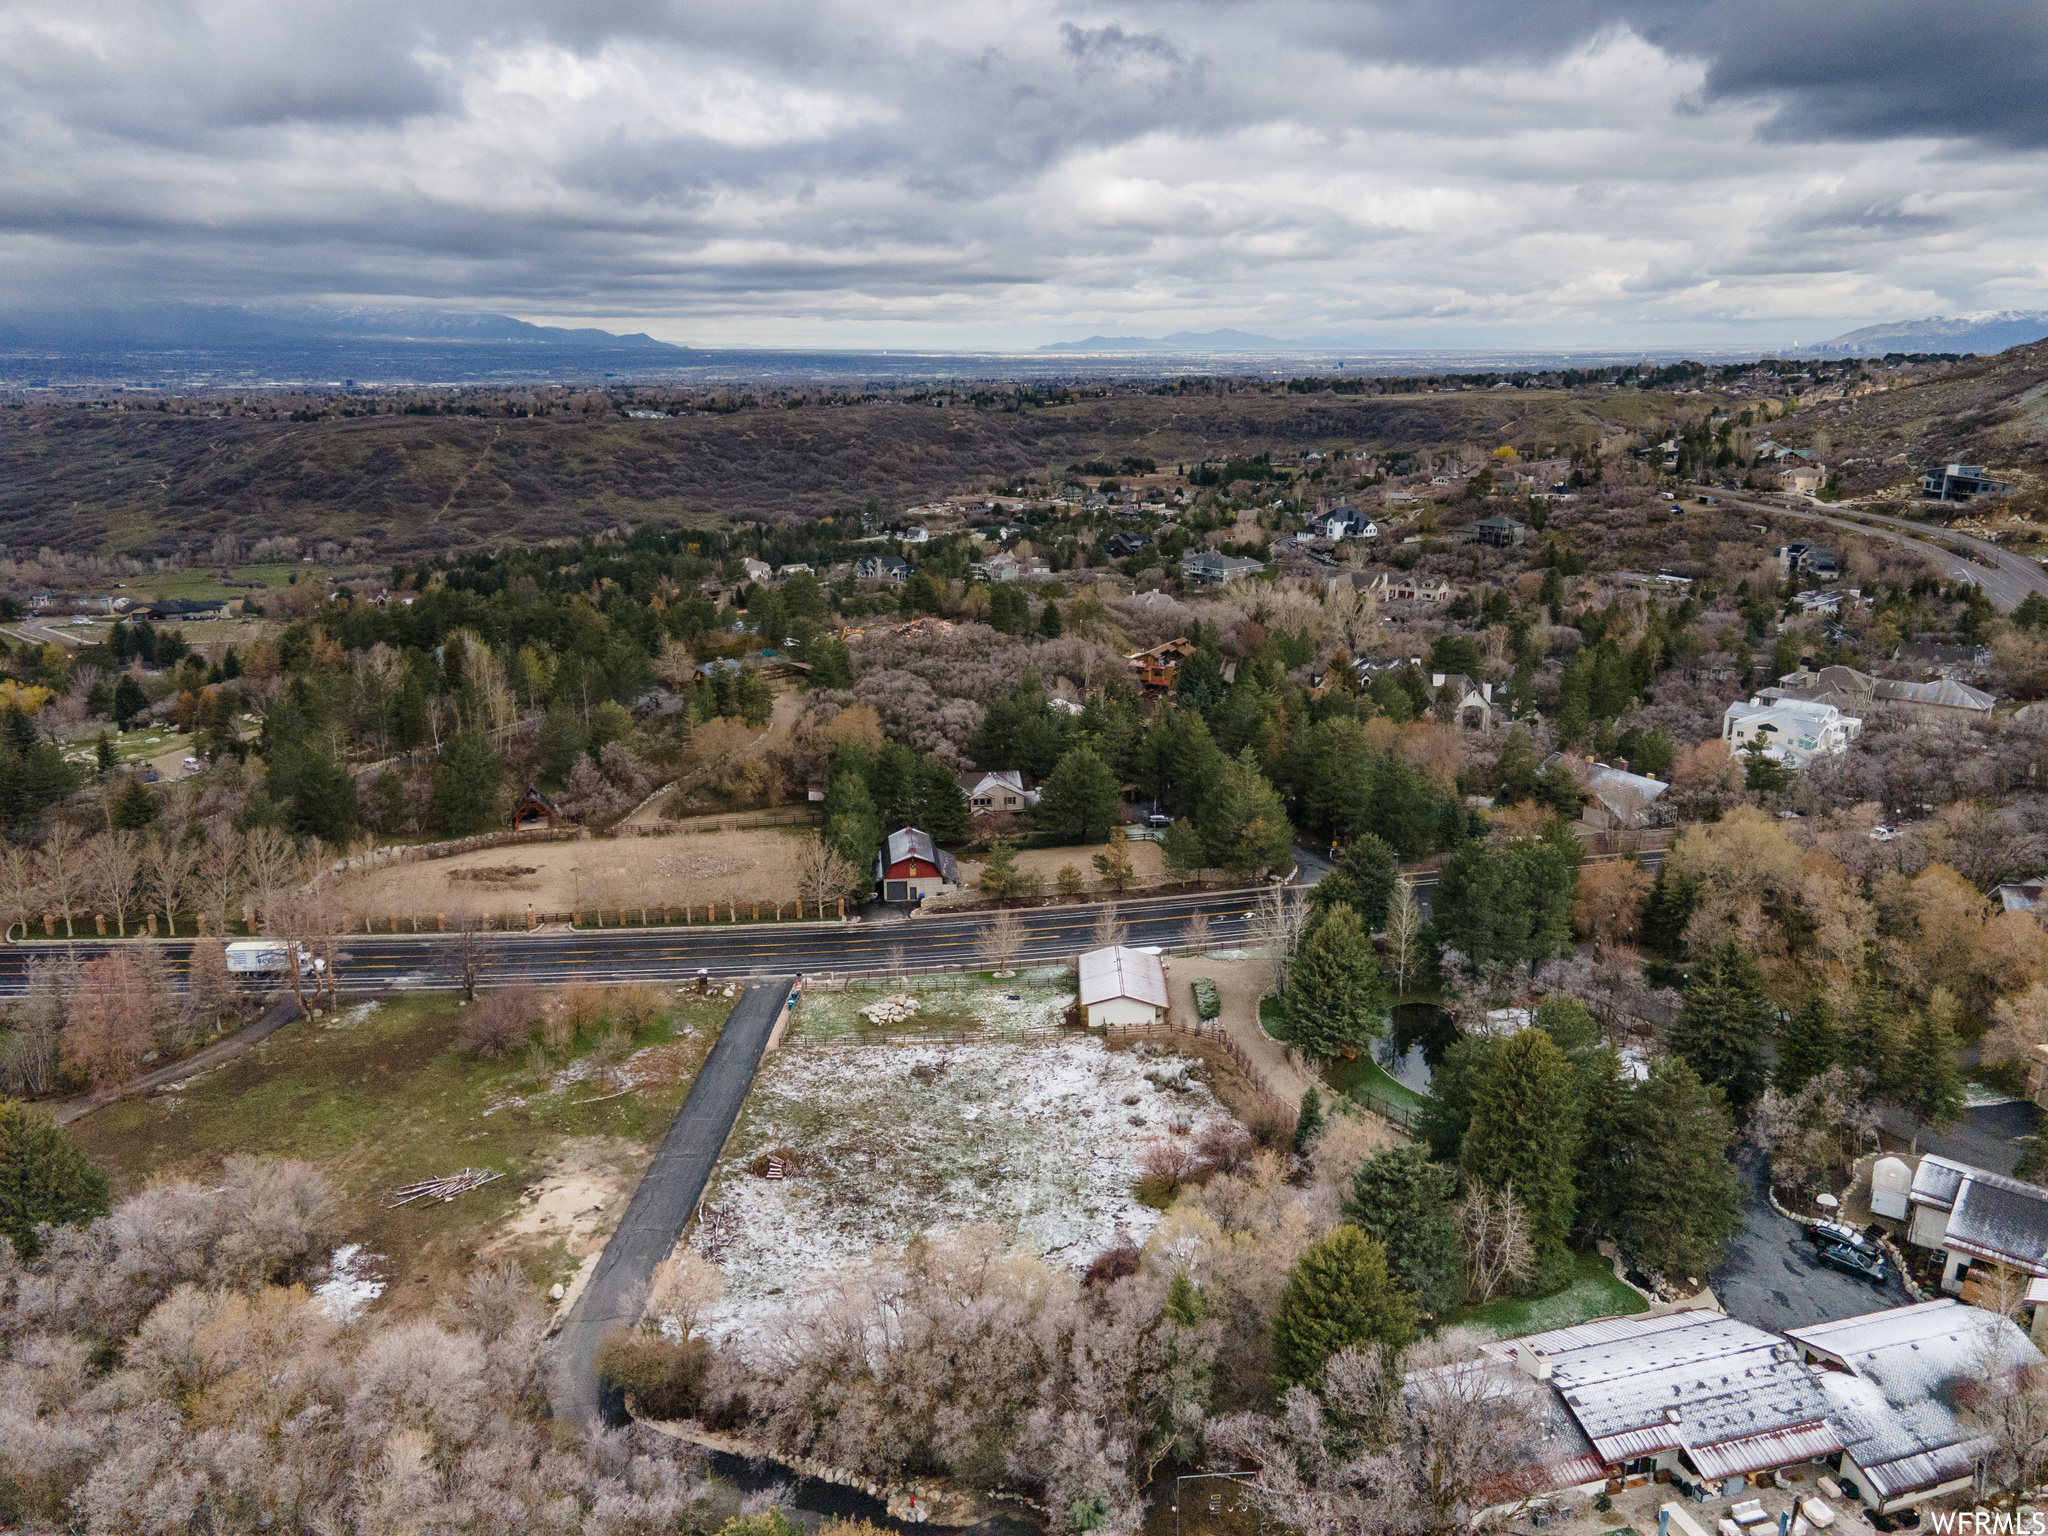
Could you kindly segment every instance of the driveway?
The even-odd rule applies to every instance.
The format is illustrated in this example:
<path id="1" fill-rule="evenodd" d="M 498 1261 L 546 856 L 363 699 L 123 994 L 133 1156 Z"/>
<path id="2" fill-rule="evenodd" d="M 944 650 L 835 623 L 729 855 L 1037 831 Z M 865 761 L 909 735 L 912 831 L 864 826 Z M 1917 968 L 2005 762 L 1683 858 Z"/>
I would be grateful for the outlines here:
<path id="1" fill-rule="evenodd" d="M 1775 1331 L 1848 1317 L 1906 1304 L 1911 1300 L 1895 1276 L 1882 1288 L 1817 1264 L 1797 1224 L 1773 1211 L 1764 1192 L 1766 1170 L 1762 1158 L 1746 1151 L 1737 1159 L 1745 1196 L 1740 1227 L 1730 1242 L 1726 1258 L 1709 1281 L 1726 1314 L 1764 1329 Z"/>
<path id="2" fill-rule="evenodd" d="M 787 977 L 748 988 L 735 1006 L 597 1264 L 589 1283 L 572 1307 L 559 1335 L 551 1395 L 555 1416 L 581 1428 L 601 1412 L 594 1357 L 606 1331 L 636 1324 L 655 1265 L 669 1256 L 695 1208 L 755 1078 L 774 1023 L 794 983 Z"/>

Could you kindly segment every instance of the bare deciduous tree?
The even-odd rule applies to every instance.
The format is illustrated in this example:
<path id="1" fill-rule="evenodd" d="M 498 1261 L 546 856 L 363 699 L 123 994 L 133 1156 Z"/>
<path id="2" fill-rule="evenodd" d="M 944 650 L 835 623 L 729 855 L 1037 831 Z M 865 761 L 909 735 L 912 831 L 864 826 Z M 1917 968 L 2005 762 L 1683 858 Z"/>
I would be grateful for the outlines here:
<path id="1" fill-rule="evenodd" d="M 10 1088 L 17 1092 L 41 1096 L 55 1086 L 69 993 L 76 987 L 76 965 L 52 960 L 30 960 L 28 967 L 26 996 L 9 1014 L 8 1052 L 1 1063 Z"/>
<path id="2" fill-rule="evenodd" d="M 1496 1192 L 1475 1188 L 1458 1204 L 1455 1213 L 1466 1258 L 1472 1298 L 1479 1305 L 1491 1300 L 1508 1284 L 1525 1278 L 1534 1271 L 1535 1254 L 1528 1216 L 1509 1183 Z"/>
<path id="3" fill-rule="evenodd" d="M 20 923 L 24 939 L 42 896 L 34 854 L 25 848 L 12 846 L 0 854 L 0 900 L 8 920 L 7 936 L 11 936 L 13 924 Z"/>
<path id="4" fill-rule="evenodd" d="M 1425 921 L 1410 880 L 1404 877 L 1398 879 L 1394 898 L 1389 904 L 1386 920 L 1386 931 L 1390 944 L 1390 960 L 1398 993 L 1405 993 L 1408 980 L 1422 959 L 1422 938 Z"/>
<path id="5" fill-rule="evenodd" d="M 143 973 L 129 949 L 115 949 L 82 966 L 67 1012 L 68 1019 L 61 1044 L 64 1063 L 75 1067 L 98 1089 L 128 1079 L 150 1047 L 152 1032 L 152 1003 Z"/>
<path id="6" fill-rule="evenodd" d="M 465 1000 L 473 1001 L 480 976 L 493 958 L 480 919 L 472 914 L 465 914 L 457 919 L 454 939 L 446 948 L 447 964 L 461 986 Z"/>
<path id="7" fill-rule="evenodd" d="M 127 912 L 135 897 L 137 878 L 141 860 L 139 842 L 134 832 L 116 828 L 88 839 L 81 851 L 90 899 L 101 909 L 112 912 L 116 919 L 118 935 L 126 938 L 125 922 Z"/>
<path id="8" fill-rule="evenodd" d="M 855 870 L 834 847 L 814 832 L 800 845 L 795 862 L 798 885 L 803 900 L 822 912 L 826 906 L 854 892 L 861 882 L 860 872 Z"/>
<path id="9" fill-rule="evenodd" d="M 1265 952 L 1271 975 L 1270 992 L 1283 993 L 1305 919 L 1305 909 L 1284 886 L 1270 885 L 1254 906 L 1248 922 L 1248 936 L 1251 946 Z"/>
<path id="10" fill-rule="evenodd" d="M 1097 948 L 1119 947 L 1127 943 L 1129 936 L 1128 925 L 1120 919 L 1116 902 L 1109 902 L 1099 906 L 1091 937 L 1093 946 Z"/>
<path id="11" fill-rule="evenodd" d="M 1015 911 L 1001 908 L 982 926 L 977 946 L 978 956 L 999 976 L 1010 976 L 1023 941 L 1022 925 Z"/>
<path id="12" fill-rule="evenodd" d="M 78 830 L 68 822 L 59 819 L 53 822 L 43 844 L 39 866 L 39 884 L 64 921 L 67 938 L 75 936 L 73 922 L 75 908 L 85 890 L 85 866 Z"/>
<path id="13" fill-rule="evenodd" d="M 214 919 L 216 934 L 225 934 L 229 918 L 244 890 L 246 875 L 242 856 L 243 842 L 241 835 L 230 823 L 222 822 L 210 836 L 198 861 L 197 876 L 208 914 Z"/>
<path id="14" fill-rule="evenodd" d="M 298 883 L 305 876 L 304 861 L 289 837 L 273 828 L 260 826 L 247 835 L 243 851 L 243 859 L 258 912 L 266 919 L 270 908 L 281 892 Z"/>
<path id="15" fill-rule="evenodd" d="M 180 829 L 162 825 L 148 843 L 143 853 L 143 876 L 150 895 L 164 916 L 169 936 L 176 937 L 175 908 L 186 898 L 199 862 L 199 848 L 183 836 Z"/>
<path id="16" fill-rule="evenodd" d="M 710 1309 L 723 1298 L 725 1287 L 722 1272 L 687 1246 L 680 1247 L 674 1256 L 658 1265 L 652 1277 L 645 1317 L 673 1322 L 685 1338 L 692 1337 Z"/>
<path id="17" fill-rule="evenodd" d="M 1181 941 L 1183 946 L 1199 954 L 1207 952 L 1211 942 L 1209 916 L 1204 912 L 1196 912 L 1189 918 L 1182 931 Z"/>

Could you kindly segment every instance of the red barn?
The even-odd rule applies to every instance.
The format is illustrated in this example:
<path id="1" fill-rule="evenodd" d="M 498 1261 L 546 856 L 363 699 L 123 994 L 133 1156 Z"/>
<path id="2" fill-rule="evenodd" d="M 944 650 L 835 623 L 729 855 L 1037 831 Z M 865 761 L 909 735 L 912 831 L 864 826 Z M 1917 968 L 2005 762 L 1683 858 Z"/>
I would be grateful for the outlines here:
<path id="1" fill-rule="evenodd" d="M 937 848 L 928 834 L 913 827 L 889 833 L 877 855 L 875 877 L 885 902 L 919 902 L 927 897 L 947 894 L 960 888 L 959 866 L 952 855 Z"/>

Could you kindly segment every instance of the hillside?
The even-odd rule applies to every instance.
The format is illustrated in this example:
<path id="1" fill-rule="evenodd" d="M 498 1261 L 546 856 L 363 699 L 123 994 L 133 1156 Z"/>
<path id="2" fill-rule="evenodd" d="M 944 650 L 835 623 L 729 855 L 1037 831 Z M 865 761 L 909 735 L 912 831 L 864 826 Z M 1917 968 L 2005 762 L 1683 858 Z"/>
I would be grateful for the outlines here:
<path id="1" fill-rule="evenodd" d="M 729 413 L 641 421 L 564 413 L 537 418 L 376 416 L 308 421 L 69 406 L 10 408 L 0 426 L 0 544 L 159 554 L 210 542 L 218 532 L 365 537 L 386 554 L 590 532 L 626 521 L 815 518 L 876 499 L 889 508 L 1100 457 L 1150 455 L 1162 463 L 1265 451 L 1292 456 L 1308 446 L 1411 447 L 1578 441 L 1608 427 L 1640 428 L 1666 419 L 1672 399 L 1628 390 L 1601 396 L 1504 390 L 1372 397 L 1246 393 L 1113 395 L 1033 409 L 913 406 L 900 401 L 785 409 L 777 402 Z"/>
<path id="2" fill-rule="evenodd" d="M 2048 471 L 2048 340 L 1991 357 L 1960 362 L 1943 375 L 1906 387 L 1809 407 L 1772 431 L 1778 440 L 1799 446 L 1821 446 L 1823 458 L 1842 472 L 1845 494 L 1863 494 L 1909 480 L 1928 466 L 1953 461 L 1980 463 L 2033 479 Z"/>

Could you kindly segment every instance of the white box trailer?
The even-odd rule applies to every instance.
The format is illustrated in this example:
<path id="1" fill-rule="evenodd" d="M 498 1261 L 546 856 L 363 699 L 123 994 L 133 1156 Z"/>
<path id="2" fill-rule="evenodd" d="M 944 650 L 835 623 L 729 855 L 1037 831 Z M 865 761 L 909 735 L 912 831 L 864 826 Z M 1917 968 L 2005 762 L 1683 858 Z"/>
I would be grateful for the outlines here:
<path id="1" fill-rule="evenodd" d="M 283 940 L 242 940 L 229 942 L 225 947 L 227 970 L 234 975 L 288 975 L 291 969 L 289 945 Z M 326 965 L 301 945 L 298 949 L 298 961 L 301 974 L 308 975 L 324 971 Z"/>

